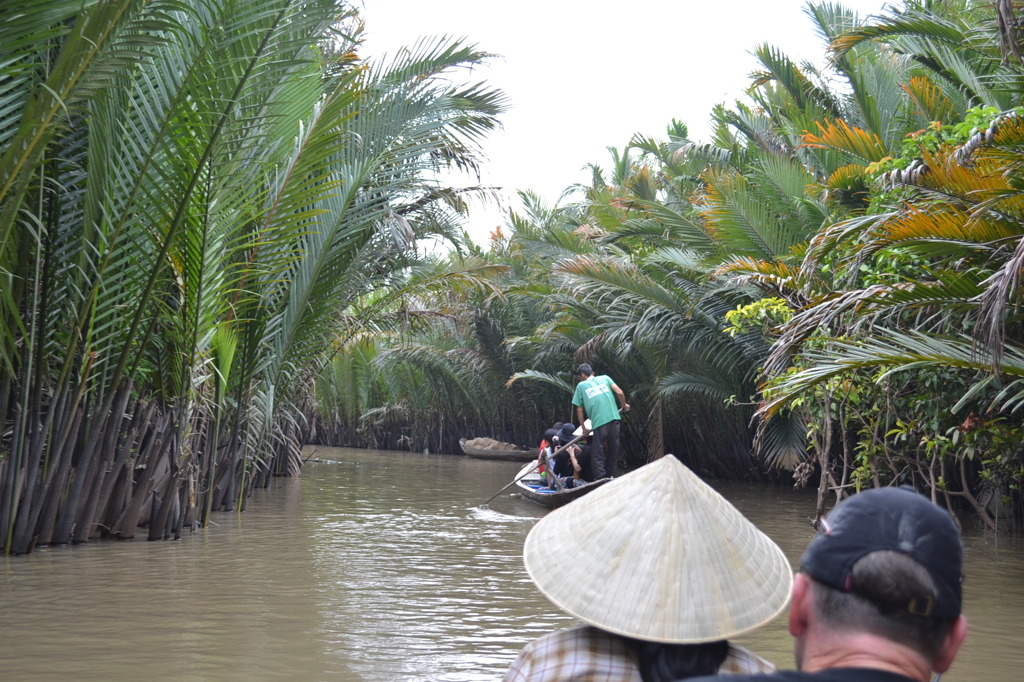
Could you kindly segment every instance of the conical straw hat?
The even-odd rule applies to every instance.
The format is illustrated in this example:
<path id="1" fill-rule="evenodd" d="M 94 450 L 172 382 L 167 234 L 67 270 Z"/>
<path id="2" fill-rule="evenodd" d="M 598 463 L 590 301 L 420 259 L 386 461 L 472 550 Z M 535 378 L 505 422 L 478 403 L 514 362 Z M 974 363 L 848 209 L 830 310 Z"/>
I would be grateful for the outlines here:
<path id="1" fill-rule="evenodd" d="M 793 579 L 791 566 L 780 548 L 749 521 L 737 509 L 670 454 L 657 461 L 614 480 L 542 518 L 529 533 L 524 546 L 525 569 L 544 595 L 562 610 L 601 629 L 639 639 L 668 643 L 699 643 L 729 638 L 761 626 L 779 614 L 788 602 Z"/>
<path id="2" fill-rule="evenodd" d="M 588 417 L 581 426 L 577 427 L 573 433 L 574 436 L 579 436 L 584 434 L 584 430 L 589 433 L 592 430 L 591 421 Z"/>

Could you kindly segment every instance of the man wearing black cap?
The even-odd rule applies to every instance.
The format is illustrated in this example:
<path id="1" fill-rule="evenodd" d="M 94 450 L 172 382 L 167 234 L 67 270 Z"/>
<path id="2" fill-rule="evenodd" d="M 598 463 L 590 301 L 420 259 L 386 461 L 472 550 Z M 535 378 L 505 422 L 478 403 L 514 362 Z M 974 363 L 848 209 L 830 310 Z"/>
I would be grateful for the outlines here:
<path id="1" fill-rule="evenodd" d="M 963 552 L 959 534 L 949 514 L 909 488 L 888 488 L 865 491 L 843 501 L 823 520 L 821 532 L 808 546 L 794 581 L 788 627 L 795 640 L 795 660 L 800 672 L 785 671 L 768 675 L 735 677 L 731 680 L 763 680 L 849 682 L 928 682 L 934 672 L 943 673 L 950 667 L 967 632 L 967 621 L 961 613 Z"/>
<path id="2" fill-rule="evenodd" d="M 630 407 L 626 400 L 624 393 L 608 375 L 595 376 L 590 364 L 581 364 L 577 371 L 580 381 L 576 388 L 572 401 L 577 408 L 577 415 L 580 423 L 584 425 L 586 416 L 590 418 L 593 437 L 591 448 L 591 459 L 594 478 L 615 477 L 619 452 L 620 410 L 627 413 Z"/>

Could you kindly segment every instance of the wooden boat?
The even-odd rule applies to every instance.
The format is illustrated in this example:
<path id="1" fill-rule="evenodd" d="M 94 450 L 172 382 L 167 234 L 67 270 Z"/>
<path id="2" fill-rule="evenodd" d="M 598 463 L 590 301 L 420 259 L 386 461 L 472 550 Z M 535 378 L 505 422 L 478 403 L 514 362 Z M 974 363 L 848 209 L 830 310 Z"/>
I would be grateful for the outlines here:
<path id="1" fill-rule="evenodd" d="M 465 439 L 459 439 L 460 446 L 465 454 L 470 457 L 482 459 L 520 461 L 522 462 L 535 460 L 538 454 L 536 450 L 524 450 L 509 444 L 499 443 L 500 447 L 490 448 L 475 446 L 472 441 Z"/>
<path id="2" fill-rule="evenodd" d="M 564 505 L 594 490 L 612 479 L 604 478 L 578 487 L 555 490 L 542 484 L 540 476 L 535 470 L 530 473 L 526 473 L 533 465 L 529 464 L 522 468 L 517 476 L 516 487 L 523 497 L 548 508 L 556 508 Z"/>

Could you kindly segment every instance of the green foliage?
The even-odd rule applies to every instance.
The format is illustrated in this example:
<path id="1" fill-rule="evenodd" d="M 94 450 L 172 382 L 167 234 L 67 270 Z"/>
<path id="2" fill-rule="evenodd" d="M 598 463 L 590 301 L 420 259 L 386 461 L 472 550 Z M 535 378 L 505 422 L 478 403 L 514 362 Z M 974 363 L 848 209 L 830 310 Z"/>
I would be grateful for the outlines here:
<path id="1" fill-rule="evenodd" d="M 866 172 L 876 178 L 891 170 L 908 168 L 912 162 L 921 158 L 923 152 L 935 152 L 944 147 L 955 147 L 964 144 L 975 134 L 988 128 L 1001 112 L 995 106 L 971 107 L 966 111 L 962 120 L 948 126 L 939 121 L 932 121 L 927 128 L 907 133 L 900 146 L 899 155 L 886 157 L 881 160 L 867 165 Z M 1011 112 L 1020 114 L 1024 109 L 1018 107 Z"/>
<path id="2" fill-rule="evenodd" d="M 714 108 L 711 143 L 691 142 L 684 124 L 672 121 L 665 140 L 637 134 L 624 149 L 612 147 L 608 166 L 590 165 L 592 182 L 565 192 L 574 203 L 550 208 L 524 192 L 524 213 L 511 215 L 483 257 L 508 269 L 494 280 L 495 293 L 449 300 L 453 333 L 415 338 L 451 361 L 452 352 L 480 359 L 475 371 L 503 389 L 492 409 L 503 426 L 519 404 L 554 411 L 565 397 L 566 371 L 587 359 L 626 388 L 636 409 L 627 422 L 651 457 L 670 447 L 717 475 L 738 476 L 765 465 L 819 473 L 819 507 L 828 493 L 908 481 L 967 503 L 989 522 L 1003 512 L 987 507 L 986 495 L 1005 495 L 1020 514 L 1024 498 L 1016 493 L 1022 456 L 1012 445 L 1024 403 L 1024 328 L 1018 311 L 1024 225 L 1018 199 L 1024 130 L 1017 107 L 1023 72 L 1019 62 L 1003 58 L 996 14 L 984 3 L 907 3 L 867 22 L 836 3 L 814 2 L 807 7 L 816 31 L 831 42 L 828 70 L 797 63 L 771 44 L 755 48 L 760 65 L 743 101 Z M 460 413 L 479 415 L 466 398 L 451 395 Z M 526 387 L 545 396 L 533 403 L 511 392 Z M 966 429 L 961 422 L 972 412 L 987 426 Z M 407 405 L 412 385 L 389 405 Z M 711 422 L 724 424 L 710 437 L 702 427 Z M 756 434 L 747 427 L 757 406 Z"/>
<path id="3" fill-rule="evenodd" d="M 454 40 L 424 41 L 385 64 L 358 61 L 362 23 L 352 6 L 332 0 L 170 0 L 69 3 L 54 0 L 5 18 L 2 45 L 5 85 L 0 91 L 0 407 L 5 433 L 17 422 L 0 491 L 0 530 L 6 551 L 22 553 L 36 543 L 83 541 L 107 533 L 131 538 L 138 522 L 149 525 L 151 540 L 179 533 L 212 510 L 241 508 L 253 487 L 266 483 L 272 473 L 295 473 L 303 428 L 300 419 L 313 379 L 330 358 L 335 337 L 351 338 L 371 324 L 347 314 L 357 302 L 390 285 L 417 260 L 415 239 L 433 234 L 458 239 L 452 225 L 465 191 L 440 187 L 433 174 L 442 167 L 478 168 L 482 137 L 496 126 L 504 95 L 483 85 L 454 86 L 450 73 L 480 64 L 491 56 Z M 155 490 L 159 503 L 141 504 Z"/>
<path id="4" fill-rule="evenodd" d="M 789 305 L 784 299 L 777 297 L 770 297 L 761 299 L 728 311 L 725 316 L 726 321 L 731 325 L 723 330 L 733 336 L 739 333 L 759 332 L 767 338 L 773 335 L 775 329 L 792 318 L 792 310 Z"/>

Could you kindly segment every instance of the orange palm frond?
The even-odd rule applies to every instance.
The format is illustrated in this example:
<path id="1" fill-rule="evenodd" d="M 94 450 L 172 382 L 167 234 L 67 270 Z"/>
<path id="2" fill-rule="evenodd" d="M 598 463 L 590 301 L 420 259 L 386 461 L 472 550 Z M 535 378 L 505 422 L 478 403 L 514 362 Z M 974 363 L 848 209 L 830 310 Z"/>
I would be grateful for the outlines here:
<path id="1" fill-rule="evenodd" d="M 803 146 L 830 150 L 842 153 L 854 160 L 868 163 L 880 161 L 890 154 L 879 136 L 863 129 L 851 126 L 841 119 L 836 121 L 829 121 L 825 124 L 818 122 L 819 134 L 806 133 L 802 136 Z"/>
<path id="2" fill-rule="evenodd" d="M 997 146 L 1005 145 L 1017 148 L 1019 153 L 1020 146 L 1024 141 L 1024 118 L 1016 114 L 1004 116 L 1000 118 L 993 142 Z"/>
<path id="3" fill-rule="evenodd" d="M 718 265 L 714 271 L 714 276 L 729 275 L 744 275 L 765 277 L 780 281 L 791 281 L 800 276 L 799 267 L 794 267 L 778 261 L 770 261 L 745 257 L 735 257 Z"/>
<path id="4" fill-rule="evenodd" d="M 992 121 L 987 129 L 978 131 L 954 153 L 956 160 L 965 166 L 971 166 L 980 158 L 986 157 L 1000 161 L 1006 166 L 1019 168 L 1023 157 L 1020 151 L 1024 138 L 1024 122 L 1016 112 L 1005 112 Z"/>
<path id="5" fill-rule="evenodd" d="M 918 112 L 929 121 L 949 121 L 953 119 L 956 108 L 954 103 L 930 78 L 923 76 L 914 76 L 908 83 L 901 86 L 918 108 Z"/>
<path id="6" fill-rule="evenodd" d="M 779 292 L 790 301 L 800 297 L 800 293 L 805 289 L 805 283 L 799 266 L 792 266 L 779 261 L 769 261 L 740 256 L 735 257 L 720 264 L 714 271 L 715 276 L 729 275 L 738 283 L 744 284 L 748 283 L 753 284 L 767 291 L 773 290 Z"/>
<path id="7" fill-rule="evenodd" d="M 945 146 L 933 152 L 922 149 L 921 159 L 930 172 L 921 177 L 920 186 L 939 189 L 946 194 L 963 198 L 976 197 L 971 201 L 977 201 L 977 195 L 987 192 L 997 192 L 1008 188 L 1007 180 L 1000 165 L 991 158 L 979 158 L 973 165 L 967 165 L 957 162 L 954 148 Z"/>
<path id="8" fill-rule="evenodd" d="M 700 204 L 704 207 L 705 227 L 710 237 L 716 241 L 720 241 L 721 235 L 720 222 L 719 218 L 728 202 L 726 197 L 732 191 L 734 183 L 743 179 L 730 172 L 724 172 L 706 171 L 702 176 L 704 183 Z"/>
<path id="9" fill-rule="evenodd" d="M 848 164 L 837 169 L 826 179 L 825 186 L 830 190 L 842 190 L 849 191 L 866 189 L 867 177 L 865 171 L 865 167 L 857 164 Z"/>
<path id="10" fill-rule="evenodd" d="M 994 166 L 993 171 L 1003 174 L 1011 178 L 1019 177 L 1024 164 L 1024 118 L 1014 114 L 998 118 L 987 130 L 978 132 L 972 139 L 963 145 L 957 158 L 963 162 L 965 155 L 970 155 L 968 163 L 987 164 Z"/>
<path id="11" fill-rule="evenodd" d="M 942 204 L 920 207 L 910 206 L 892 218 L 875 223 L 871 231 L 871 240 L 876 248 L 908 242 L 941 241 L 980 245 L 990 244 L 1019 236 L 1019 225 L 1013 222 L 995 220 L 951 204 Z"/>
<path id="12" fill-rule="evenodd" d="M 977 150 L 973 163 L 963 164 L 960 154 L 947 148 L 934 153 L 926 153 L 922 155 L 929 172 L 921 177 L 919 184 L 923 187 L 936 190 L 947 196 L 956 197 L 973 207 L 972 212 L 977 216 L 992 213 L 999 214 L 998 221 L 1024 222 L 1024 191 L 1015 180 L 1024 166 L 1024 156 L 1016 149 L 999 145 Z M 1024 133 L 1024 126 L 1014 124 L 1015 134 Z M 1019 234 L 1021 226 L 1012 228 L 1014 233 Z"/>

